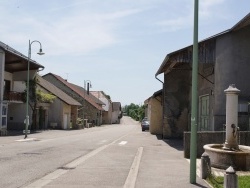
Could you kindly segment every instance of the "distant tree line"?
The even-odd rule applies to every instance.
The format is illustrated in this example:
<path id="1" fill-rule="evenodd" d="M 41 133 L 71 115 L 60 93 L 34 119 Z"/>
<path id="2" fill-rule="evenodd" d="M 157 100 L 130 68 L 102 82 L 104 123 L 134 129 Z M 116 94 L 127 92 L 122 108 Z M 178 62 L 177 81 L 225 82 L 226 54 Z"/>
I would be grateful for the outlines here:
<path id="1" fill-rule="evenodd" d="M 145 116 L 145 110 L 146 106 L 144 105 L 137 105 L 133 103 L 129 104 L 131 105 L 126 105 L 124 106 L 122 111 L 125 112 L 126 115 L 131 117 L 132 118 L 137 121 L 141 121 Z"/>

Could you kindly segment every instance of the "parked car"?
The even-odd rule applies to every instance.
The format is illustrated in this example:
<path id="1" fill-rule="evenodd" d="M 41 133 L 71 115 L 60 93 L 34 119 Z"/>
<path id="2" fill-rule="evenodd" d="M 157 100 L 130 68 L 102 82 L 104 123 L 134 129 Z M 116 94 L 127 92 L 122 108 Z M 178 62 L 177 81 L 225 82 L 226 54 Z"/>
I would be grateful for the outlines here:
<path id="1" fill-rule="evenodd" d="M 147 118 L 144 118 L 141 123 L 141 125 L 142 131 L 149 130 L 150 123 Z"/>

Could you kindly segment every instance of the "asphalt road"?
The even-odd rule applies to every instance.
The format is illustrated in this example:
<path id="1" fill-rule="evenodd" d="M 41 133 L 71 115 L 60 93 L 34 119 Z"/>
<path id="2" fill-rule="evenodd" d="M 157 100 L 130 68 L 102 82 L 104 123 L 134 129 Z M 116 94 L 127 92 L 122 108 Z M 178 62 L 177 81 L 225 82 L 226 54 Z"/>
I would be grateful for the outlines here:
<path id="1" fill-rule="evenodd" d="M 147 188 L 186 187 L 184 188 L 207 187 L 206 183 L 198 178 L 198 184 L 189 184 L 189 164 L 183 157 L 182 141 L 174 140 L 162 140 L 151 134 L 147 131 L 142 133 L 140 124 L 128 117 L 123 117 L 120 124 L 107 125 L 80 130 L 72 130 L 68 131 L 58 130 L 43 131 L 40 133 L 28 135 L 28 140 L 24 141 L 23 136 L 14 136 L 0 137 L 0 188 L 37 188 L 41 187 L 48 188 L 66 188 L 70 187 L 89 188 Z"/>
<path id="2" fill-rule="evenodd" d="M 108 144 L 121 137 L 134 131 L 139 125 L 129 118 L 127 120 L 123 120 L 121 124 L 106 125 L 99 127 L 94 127 L 89 129 L 65 131 L 61 130 L 53 130 L 29 135 L 28 137 L 31 141 L 24 141 L 22 136 L 0 137 L 0 187 L 6 188 L 21 187 L 30 183 L 59 168 L 60 168 L 74 160 L 89 153 L 94 150 L 104 145 Z"/>

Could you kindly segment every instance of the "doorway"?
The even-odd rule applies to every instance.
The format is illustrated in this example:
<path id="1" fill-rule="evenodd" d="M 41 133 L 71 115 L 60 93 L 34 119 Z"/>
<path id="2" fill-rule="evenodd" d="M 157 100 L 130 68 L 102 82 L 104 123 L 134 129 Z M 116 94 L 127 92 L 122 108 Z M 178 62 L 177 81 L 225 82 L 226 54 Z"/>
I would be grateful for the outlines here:
<path id="1" fill-rule="evenodd" d="M 209 129 L 209 95 L 202 95 L 204 96 L 200 96 L 199 101 L 200 106 L 199 104 L 200 123 L 199 130 L 202 131 L 208 131 Z"/>
<path id="2" fill-rule="evenodd" d="M 65 113 L 64 115 L 63 122 L 63 129 L 68 129 L 68 125 L 67 127 L 68 123 L 68 114 Z"/>

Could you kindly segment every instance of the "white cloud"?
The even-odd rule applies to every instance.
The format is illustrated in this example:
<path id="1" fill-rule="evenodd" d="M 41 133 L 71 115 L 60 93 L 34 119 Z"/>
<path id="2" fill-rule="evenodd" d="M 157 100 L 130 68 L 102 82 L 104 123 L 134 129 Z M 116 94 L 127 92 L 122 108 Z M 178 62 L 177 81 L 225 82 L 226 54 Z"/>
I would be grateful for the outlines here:
<path id="1" fill-rule="evenodd" d="M 51 54 L 46 55 L 56 55 L 67 54 L 76 55 L 85 54 L 94 50 L 113 45 L 119 42 L 118 38 L 115 31 L 120 19 L 139 13 L 141 9 L 125 9 L 118 11 L 110 11 L 102 12 L 86 11 L 74 6 L 71 6 L 76 10 L 68 12 L 64 17 L 53 17 L 53 9 L 44 12 L 50 13 L 52 16 L 45 16 L 41 19 L 30 12 L 26 13 L 22 12 L 18 21 L 17 21 L 16 15 L 9 15 L 8 17 L 9 21 L 4 23 L 0 27 L 1 31 L 9 31 L 2 34 L 3 41 L 14 41 L 17 46 L 22 45 L 27 43 L 28 39 L 32 39 L 42 41 L 44 45 Z M 59 10 L 65 11 L 64 7 L 60 7 L 56 9 L 57 14 Z M 3 11 L 0 15 L 4 15 L 8 11 Z"/>

